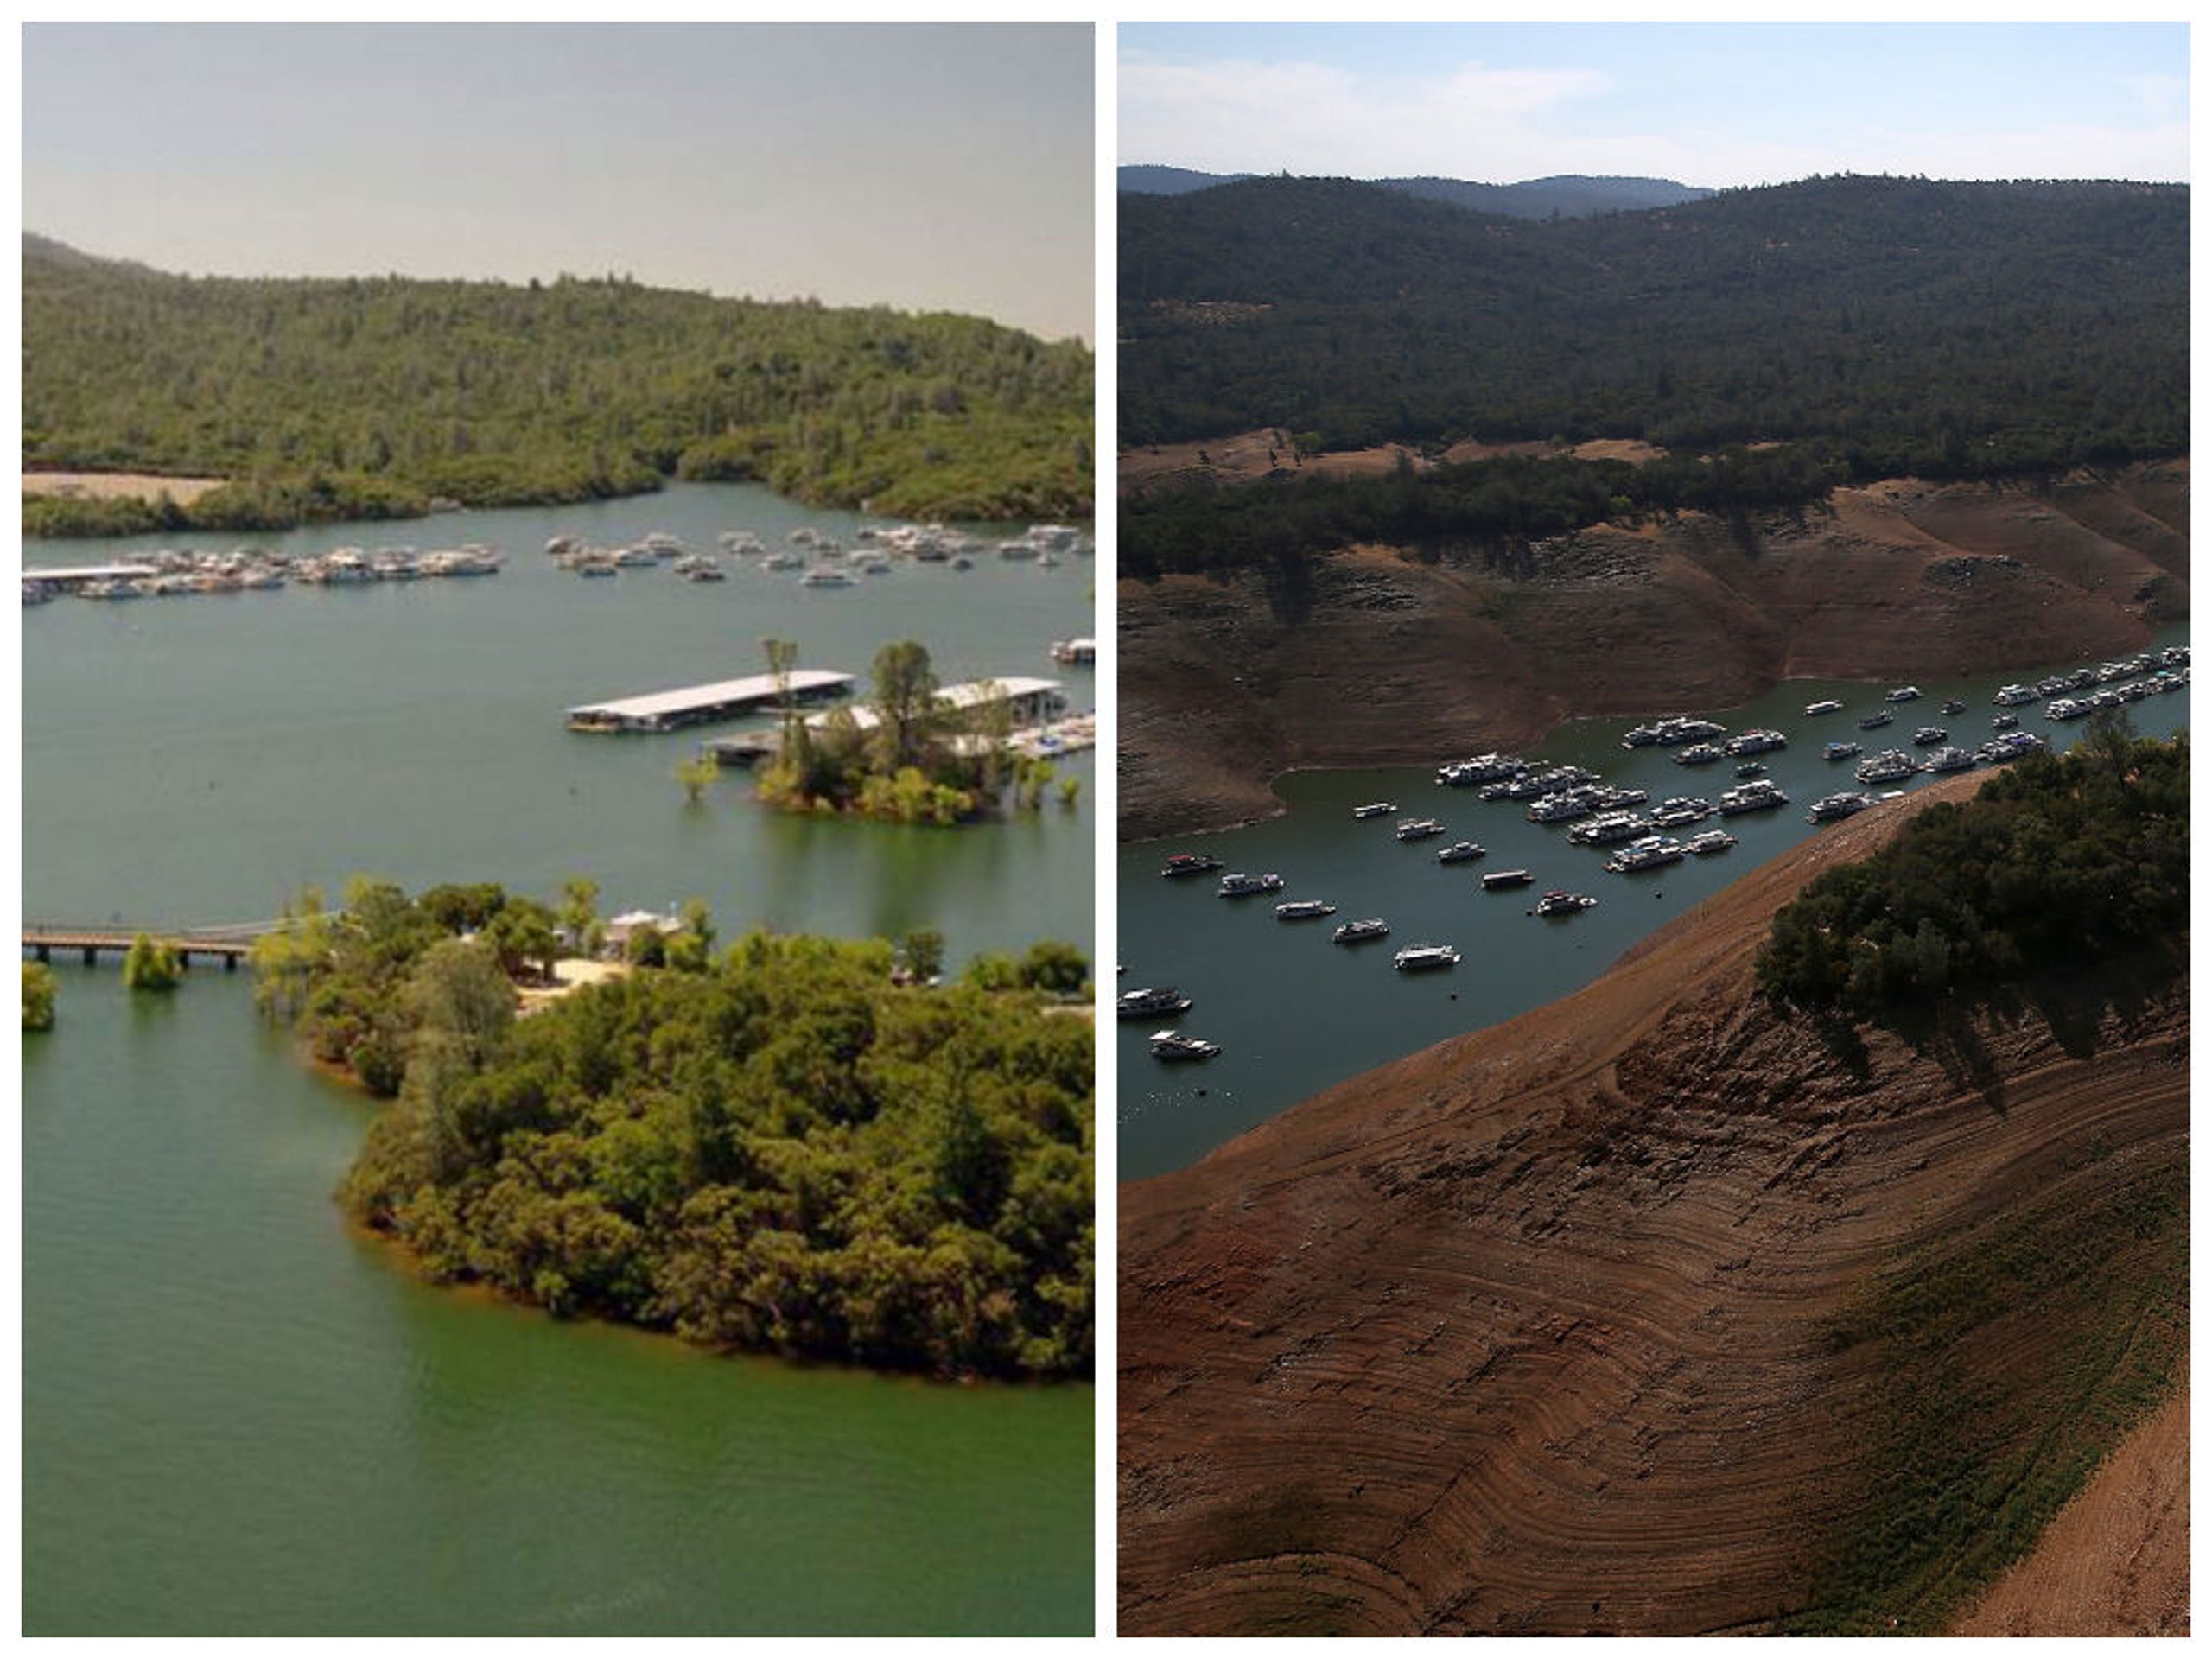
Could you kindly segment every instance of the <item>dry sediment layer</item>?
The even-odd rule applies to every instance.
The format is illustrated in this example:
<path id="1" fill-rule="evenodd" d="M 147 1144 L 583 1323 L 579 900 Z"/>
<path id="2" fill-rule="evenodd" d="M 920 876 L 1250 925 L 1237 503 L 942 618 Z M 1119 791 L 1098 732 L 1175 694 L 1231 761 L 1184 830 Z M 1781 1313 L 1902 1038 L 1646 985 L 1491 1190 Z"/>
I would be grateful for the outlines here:
<path id="1" fill-rule="evenodd" d="M 2113 1634 L 2180 1636 L 2189 1635 L 2189 1393 L 2185 1384 L 2116 1450 L 2088 1487 L 2053 1521 L 2034 1550 L 1995 1583 L 1975 1607 L 1947 1633 L 1960 1636 L 2094 1636 Z"/>
<path id="2" fill-rule="evenodd" d="M 1121 1195 L 1120 1628 L 1126 1634 L 1234 1631 L 1684 1633 L 1758 1630 L 1803 1605 L 1808 1563 L 1855 1518 L 1884 1418 L 1879 1380 L 1823 1343 L 1827 1323 L 1904 1252 L 1996 1225 L 2025 1198 L 2088 1206 L 2158 1160 L 2186 1157 L 2186 989 L 2103 1021 L 2092 1058 L 2033 1019 L 1986 1027 L 1978 1084 L 1880 1033 L 1869 1033 L 1868 1076 L 1855 1078 L 1813 1033 L 1775 1018 L 1750 992 L 1750 962 L 1773 911 L 1820 867 L 1868 853 L 1904 816 L 1974 787 L 1962 778 L 1859 816 L 1758 871 L 1663 930 L 1586 991 L 1489 1031 L 1452 1040 L 1331 1090 L 1180 1173 L 1125 1186 Z M 2031 1366 L 2046 1359 L 2032 1328 L 2005 1334 L 1981 1363 Z"/>
<path id="3" fill-rule="evenodd" d="M 1281 810 L 1268 781 L 1289 768 L 1427 762 L 1494 747 L 1527 747 L 1572 715 L 1644 715 L 1736 705 L 1790 677 L 1875 677 L 1978 672 L 2133 652 L 2188 608 L 2188 462 L 2178 460 L 2073 477 L 2050 488 L 1892 481 L 1834 493 L 1827 512 L 1762 524 L 1752 545 L 1700 514 L 1637 528 L 1598 527 L 1534 549 L 1525 569 L 1508 573 L 1470 555 L 1427 564 L 1386 548 L 1355 547 L 1317 561 L 1313 610 L 1293 622 L 1274 614 L 1261 577 L 1247 572 L 1222 583 L 1193 575 L 1118 585 L 1120 833 L 1133 839 L 1245 821 Z"/>

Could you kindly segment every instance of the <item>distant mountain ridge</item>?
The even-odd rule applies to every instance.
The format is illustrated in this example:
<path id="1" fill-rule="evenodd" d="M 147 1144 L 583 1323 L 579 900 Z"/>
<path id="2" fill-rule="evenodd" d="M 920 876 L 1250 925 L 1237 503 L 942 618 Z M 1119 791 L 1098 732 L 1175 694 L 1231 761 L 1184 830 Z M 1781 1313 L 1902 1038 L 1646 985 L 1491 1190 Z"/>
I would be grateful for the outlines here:
<path id="1" fill-rule="evenodd" d="M 1677 206 L 1711 196 L 1714 191 L 1662 179 L 1628 176 L 1558 175 L 1503 185 L 1423 175 L 1370 181 L 1375 185 L 1407 194 L 1511 218 L 1535 219 L 1581 217 Z M 1118 168 L 1117 188 L 1125 194 L 1182 195 L 1258 176 L 1248 174 L 1218 175 L 1171 166 L 1126 165 Z"/>

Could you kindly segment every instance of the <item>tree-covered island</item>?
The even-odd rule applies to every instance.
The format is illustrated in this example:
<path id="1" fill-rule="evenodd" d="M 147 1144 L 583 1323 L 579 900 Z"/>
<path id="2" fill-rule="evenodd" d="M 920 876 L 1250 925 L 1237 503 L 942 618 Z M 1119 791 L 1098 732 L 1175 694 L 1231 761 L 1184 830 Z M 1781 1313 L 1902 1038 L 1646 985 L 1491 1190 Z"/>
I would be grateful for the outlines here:
<path id="1" fill-rule="evenodd" d="M 939 682 L 926 647 L 912 640 L 887 644 L 874 656 L 872 694 L 864 704 L 809 720 L 785 699 L 775 755 L 761 767 L 757 791 L 764 801 L 788 810 L 841 813 L 901 823 L 949 825 L 972 821 L 1007 807 L 1034 811 L 1055 772 L 1051 761 L 1014 747 L 1015 711 L 1005 687 L 986 683 L 957 703 Z M 764 641 L 772 674 L 785 677 L 797 659 L 789 641 Z M 1072 804 L 1074 779 L 1063 780 L 1061 799 Z"/>
<path id="2" fill-rule="evenodd" d="M 1040 988 L 1066 983 L 1068 950 L 1042 944 L 1020 961 L 987 956 L 958 984 L 929 985 L 895 968 L 892 944 L 751 932 L 716 953 L 703 906 L 690 910 L 658 960 L 543 1000 L 518 1017 L 515 977 L 543 978 L 546 907 L 489 886 L 435 887 L 413 898 L 388 882 L 357 880 L 336 913 L 309 893 L 256 950 L 257 996 L 270 1015 L 295 1021 L 312 1051 L 387 1099 L 339 1194 L 359 1222 L 403 1243 L 432 1280 L 478 1281 L 558 1313 L 605 1316 L 715 1345 L 957 1375 L 1088 1376 L 1093 1363 L 1093 1040 L 1090 1020 Z M 589 908 L 588 883 L 572 883 L 564 912 Z"/>
<path id="3" fill-rule="evenodd" d="M 22 247 L 24 468 L 221 477 L 226 484 L 187 503 L 25 497 L 24 532 L 29 536 L 276 528 L 306 522 L 415 517 L 442 501 L 478 507 L 577 501 L 650 492 L 669 479 L 755 480 L 797 499 L 906 517 L 976 519 L 1084 517 L 1092 505 L 1092 355 L 1079 341 L 1050 342 L 976 317 L 747 301 L 647 287 L 615 276 L 514 284 L 375 277 L 324 280 L 193 278 L 88 256 L 29 234 Z"/>

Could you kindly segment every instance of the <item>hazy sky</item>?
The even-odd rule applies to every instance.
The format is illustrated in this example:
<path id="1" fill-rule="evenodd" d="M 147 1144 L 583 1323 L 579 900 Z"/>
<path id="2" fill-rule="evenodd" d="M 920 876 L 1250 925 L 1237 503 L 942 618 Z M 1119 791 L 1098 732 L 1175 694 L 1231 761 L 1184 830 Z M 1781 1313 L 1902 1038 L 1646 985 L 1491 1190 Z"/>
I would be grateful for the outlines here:
<path id="1" fill-rule="evenodd" d="M 23 29 L 23 226 L 95 253 L 194 274 L 333 275 L 379 273 L 510 279 L 626 272 L 651 285 L 982 315 L 1053 338 L 1092 333 L 1094 270 L 1093 29 L 1087 24 L 868 25 L 31 25 Z"/>
<path id="2" fill-rule="evenodd" d="M 2187 180 L 2188 29 L 2183 24 L 1887 23 L 1866 24 L 1124 25 L 1119 35 L 1119 160 L 1223 172 L 1277 172 L 1362 177 L 1429 175 L 1500 183 L 1560 174 L 1649 175 L 1717 188 L 1847 171 L 1968 179 L 2044 177 Z"/>

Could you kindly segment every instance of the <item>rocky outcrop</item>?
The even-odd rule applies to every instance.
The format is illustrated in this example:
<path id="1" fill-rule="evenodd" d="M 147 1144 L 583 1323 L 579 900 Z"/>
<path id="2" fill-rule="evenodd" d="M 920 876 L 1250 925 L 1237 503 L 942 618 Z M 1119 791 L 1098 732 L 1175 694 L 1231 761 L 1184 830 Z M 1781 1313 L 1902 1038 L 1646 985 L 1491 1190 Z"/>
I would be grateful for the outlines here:
<path id="1" fill-rule="evenodd" d="M 1177 1173 L 1120 1191 L 1120 1630 L 1123 1632 L 1703 1633 L 1773 1630 L 1815 1605 L 1822 1564 L 1877 1503 L 1900 1404 L 1864 1346 L 1836 1342 L 1837 1322 L 1907 1265 L 2122 1201 L 2147 1182 L 2185 1182 L 2188 1120 L 2186 986 L 2107 997 L 2095 986 L 1917 1047 L 1872 1030 L 1856 1062 L 1753 994 L 1751 962 L 1773 912 L 1820 868 L 1866 853 L 1927 803 L 1971 792 L 1962 778 L 1866 813 L 1771 862 L 1663 929 L 1582 993 L 1343 1084 Z M 2049 1322 L 2026 1297 L 1945 1352 L 1964 1399 L 1993 1399 L 2055 1361 Z"/>
<path id="2" fill-rule="evenodd" d="M 2172 461 L 2077 475 L 2054 485 L 1934 485 L 1904 480 L 1835 493 L 1826 511 L 1733 527 L 1695 514 L 1634 528 L 1604 526 L 1536 546 L 1511 569 L 1470 555 L 1424 563 L 1390 548 L 1352 547 L 1316 562 L 1314 593 L 1283 620 L 1257 574 L 1219 582 L 1190 575 L 1119 584 L 1118 607 L 1121 833 L 1130 839 L 1247 821 L 1280 810 L 1268 780 L 1294 767 L 1422 762 L 1494 747 L 1528 747 L 1572 715 L 1640 715 L 1738 704 L 1790 677 L 1879 677 L 1976 672 L 2132 652 L 2188 609 L 2188 462 Z"/>

